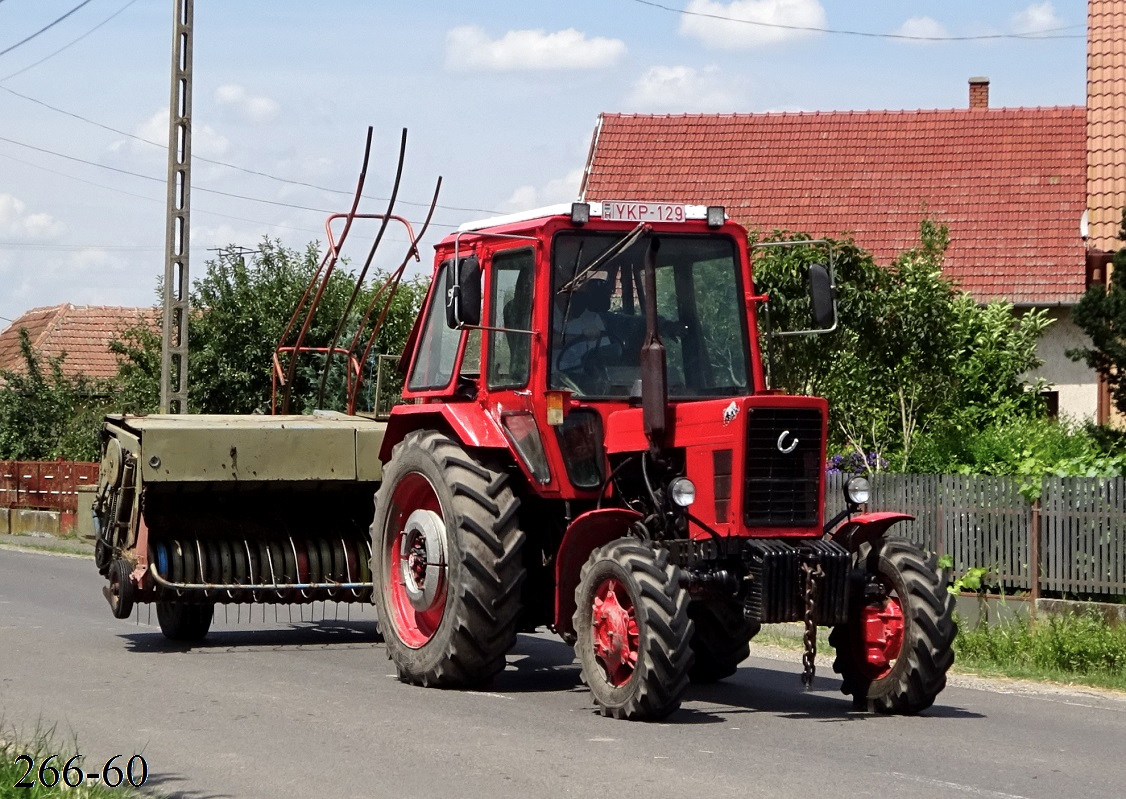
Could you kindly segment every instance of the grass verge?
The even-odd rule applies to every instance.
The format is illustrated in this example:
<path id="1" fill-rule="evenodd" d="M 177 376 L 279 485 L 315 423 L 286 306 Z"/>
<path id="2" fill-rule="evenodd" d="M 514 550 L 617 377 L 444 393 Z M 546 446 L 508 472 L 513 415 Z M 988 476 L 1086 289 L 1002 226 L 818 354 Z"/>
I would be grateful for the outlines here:
<path id="1" fill-rule="evenodd" d="M 973 628 L 961 622 L 955 644 L 957 668 L 985 675 L 1069 683 L 1126 691 L 1126 625 L 1110 625 L 1098 612 L 1054 616 L 1031 625 L 1024 619 L 1001 623 L 982 623 Z"/>
<path id="2" fill-rule="evenodd" d="M 135 790 L 129 783 L 129 758 L 116 758 L 111 762 L 90 763 L 88 758 L 74 758 L 81 752 L 76 741 L 60 745 L 52 728 L 23 735 L 0 721 L 0 799 L 44 799 L 57 796 L 62 789 L 70 799 L 136 799 L 152 795 Z M 142 782 L 140 762 L 134 760 L 132 777 L 134 782 Z M 104 781 L 115 784 L 120 776 L 118 787 L 110 787 Z M 87 774 L 96 774 L 98 779 L 88 779 Z"/>

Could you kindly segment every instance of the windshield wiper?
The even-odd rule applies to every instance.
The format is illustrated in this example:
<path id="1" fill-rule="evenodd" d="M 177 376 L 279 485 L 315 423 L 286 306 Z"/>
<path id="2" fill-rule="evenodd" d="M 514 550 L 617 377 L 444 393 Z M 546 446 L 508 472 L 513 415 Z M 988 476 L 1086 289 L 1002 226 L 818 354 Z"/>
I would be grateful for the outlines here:
<path id="1" fill-rule="evenodd" d="M 638 240 L 641 235 L 652 229 L 647 223 L 641 223 L 621 239 L 608 247 L 605 251 L 584 268 L 582 272 L 575 274 L 572 279 L 558 289 L 559 291 L 570 293 L 581 279 L 596 270 L 609 260 L 623 252 Z M 576 270 L 580 261 L 576 258 Z"/>

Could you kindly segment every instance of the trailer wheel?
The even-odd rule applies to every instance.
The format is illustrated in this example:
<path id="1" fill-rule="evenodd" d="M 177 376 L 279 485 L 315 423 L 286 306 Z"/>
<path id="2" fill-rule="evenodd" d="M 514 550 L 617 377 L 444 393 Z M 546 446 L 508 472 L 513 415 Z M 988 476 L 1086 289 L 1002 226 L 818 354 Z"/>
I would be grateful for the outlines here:
<path id="1" fill-rule="evenodd" d="M 842 692 L 853 696 L 854 708 L 884 713 L 915 714 L 931 706 L 946 684 L 946 673 L 954 661 L 953 643 L 957 629 L 952 617 L 955 599 L 946 590 L 946 579 L 937 568 L 935 556 L 926 554 L 903 538 L 885 538 L 862 546 L 856 556 L 856 563 L 868 573 L 866 596 L 858 592 L 850 600 L 850 620 L 833 628 L 828 641 L 837 650 L 833 669 L 843 677 Z"/>
<path id="2" fill-rule="evenodd" d="M 712 683 L 723 679 L 735 673 L 739 664 L 750 655 L 749 641 L 759 630 L 759 624 L 745 620 L 742 607 L 738 602 L 711 600 L 691 602 L 689 606 L 689 615 L 695 625 L 691 645 L 694 655 L 694 662 L 689 672 L 689 678 L 694 683 Z"/>
<path id="3" fill-rule="evenodd" d="M 659 720 L 677 709 L 688 682 L 688 673 L 692 660 L 691 639 L 694 628 L 688 612 L 688 594 L 679 581 L 679 570 L 670 560 L 668 551 L 647 546 L 630 537 L 613 541 L 594 552 L 583 568 L 576 593 L 577 607 L 573 619 L 577 636 L 575 647 L 581 666 L 583 678 L 603 716 L 633 720 Z"/>
<path id="4" fill-rule="evenodd" d="M 112 561 L 109 571 L 109 583 L 108 596 L 114 617 L 120 619 L 128 619 L 132 613 L 135 597 L 135 587 L 130 578 L 133 569 L 129 563 L 120 559 Z"/>
<path id="5" fill-rule="evenodd" d="M 166 601 L 158 601 L 157 606 L 157 617 L 162 633 L 170 640 L 184 642 L 197 642 L 203 640 L 207 634 L 213 619 L 214 611 L 214 603 L 193 603 Z"/>
<path id="6" fill-rule="evenodd" d="M 521 553 L 525 538 L 517 523 L 518 500 L 510 487 L 508 474 L 478 461 L 456 442 L 436 431 L 417 431 L 406 436 L 394 449 L 375 499 L 375 512 L 372 528 L 372 567 L 377 610 L 389 657 L 394 661 L 401 681 L 428 686 L 448 687 L 484 684 L 505 667 L 505 655 L 515 642 L 517 617 L 520 611 L 520 588 L 525 575 Z"/>

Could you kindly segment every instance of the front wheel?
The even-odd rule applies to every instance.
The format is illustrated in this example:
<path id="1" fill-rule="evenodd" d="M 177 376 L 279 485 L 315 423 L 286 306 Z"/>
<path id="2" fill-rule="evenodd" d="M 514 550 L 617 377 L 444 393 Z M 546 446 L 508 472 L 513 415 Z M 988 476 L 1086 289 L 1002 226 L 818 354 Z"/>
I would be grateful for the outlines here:
<path id="1" fill-rule="evenodd" d="M 842 692 L 853 696 L 854 707 L 884 713 L 915 714 L 931 706 L 946 684 L 946 673 L 954 661 L 953 642 L 957 631 L 953 618 L 954 599 L 946 589 L 946 582 L 934 559 L 903 538 L 884 538 L 861 546 L 856 556 L 857 566 L 866 571 L 865 586 L 850 599 L 849 622 L 834 628 L 828 641 L 837 650 L 833 669 L 843 677 Z"/>
<path id="2" fill-rule="evenodd" d="M 688 615 L 688 592 L 680 586 L 678 569 L 671 561 L 667 550 L 654 548 L 629 537 L 614 541 L 595 551 L 583 568 L 576 593 L 577 607 L 572 621 L 577 634 L 575 649 L 581 665 L 583 679 L 604 716 L 633 720 L 657 720 L 677 710 L 688 681 L 688 672 L 692 662 L 691 642 L 693 626 Z"/>

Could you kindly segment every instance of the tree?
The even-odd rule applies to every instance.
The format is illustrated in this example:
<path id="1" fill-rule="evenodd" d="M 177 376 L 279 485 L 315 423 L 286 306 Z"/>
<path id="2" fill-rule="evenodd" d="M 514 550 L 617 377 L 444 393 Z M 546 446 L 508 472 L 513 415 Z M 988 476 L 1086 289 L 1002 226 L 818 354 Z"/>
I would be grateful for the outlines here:
<path id="1" fill-rule="evenodd" d="M 1077 361 L 1083 361 L 1097 372 L 1109 387 L 1114 404 L 1119 413 L 1126 414 L 1126 247 L 1122 247 L 1113 256 L 1113 266 L 1108 286 L 1092 285 L 1085 293 L 1077 305 L 1073 314 L 1074 322 L 1091 338 L 1092 346 L 1068 351 L 1068 356 Z M 1124 208 L 1118 238 L 1126 243 L 1126 208 Z"/>
<path id="2" fill-rule="evenodd" d="M 274 350 L 321 260 L 316 243 L 311 243 L 301 252 L 283 247 L 280 242 L 264 239 L 250 256 L 229 249 L 207 263 L 206 273 L 194 282 L 191 293 L 192 315 L 189 326 L 189 406 L 194 413 L 249 413 L 269 407 Z M 160 338 L 151 332 L 133 327 L 110 345 L 120 356 L 121 367 L 117 378 L 125 405 L 144 411 L 155 411 L 159 400 Z M 372 352 L 400 352 L 419 309 L 429 281 L 417 278 L 402 282 Z M 302 346 L 328 347 L 356 283 L 353 275 L 338 266 L 325 289 L 316 315 Z M 305 413 L 316 406 L 324 355 L 303 355 L 299 360 L 293 388 L 294 409 Z M 376 289 L 387 276 L 377 273 L 359 293 L 337 346 L 349 346 Z M 344 410 L 345 356 L 335 355 L 323 406 Z M 377 316 L 379 305 L 366 326 L 364 342 Z M 371 365 L 365 365 L 365 379 L 371 371 Z M 296 329 L 287 343 L 295 343 Z"/>
<path id="3" fill-rule="evenodd" d="M 44 360 L 33 349 L 26 328 L 19 329 L 19 347 L 24 366 L 23 370 L 0 370 L 0 459 L 25 460 L 53 460 L 59 458 L 78 460 L 93 460 L 98 454 L 97 430 L 104 398 L 95 382 L 83 376 L 68 377 L 62 371 L 65 354 Z"/>
<path id="4" fill-rule="evenodd" d="M 159 409 L 162 347 L 161 336 L 151 327 L 139 324 L 122 330 L 118 337 L 109 342 L 109 350 L 117 356 L 118 372 L 114 381 L 115 411 L 130 414 L 152 413 Z"/>
<path id="5" fill-rule="evenodd" d="M 919 246 L 900 255 L 887 269 L 849 242 L 830 242 L 838 291 L 839 330 L 817 337 L 766 338 L 776 382 L 792 392 L 824 395 L 830 401 L 830 424 L 835 446 L 857 452 L 863 462 L 878 464 L 889 454 L 905 469 L 921 434 L 960 425 L 967 427 L 1004 414 L 1033 415 L 1038 412 L 1038 394 L 1029 391 L 1021 375 L 1037 365 L 1035 345 L 1049 321 L 1042 311 L 1014 317 L 1011 306 L 999 302 L 981 307 L 942 276 L 941 267 L 949 236 L 945 227 L 923 220 Z M 770 294 L 770 313 L 776 330 L 808 328 L 809 311 L 803 278 L 809 262 L 825 259 L 824 248 L 810 247 L 764 249 L 756 264 L 756 290 Z"/>

